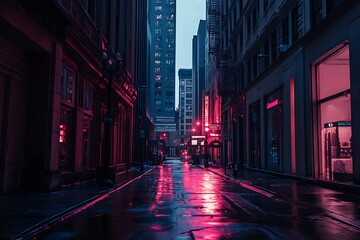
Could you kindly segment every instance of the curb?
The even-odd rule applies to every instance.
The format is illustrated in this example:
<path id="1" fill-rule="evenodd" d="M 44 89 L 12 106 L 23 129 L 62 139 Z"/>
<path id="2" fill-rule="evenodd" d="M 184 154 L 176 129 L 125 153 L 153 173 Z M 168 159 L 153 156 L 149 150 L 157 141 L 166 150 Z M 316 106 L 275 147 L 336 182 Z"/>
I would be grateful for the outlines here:
<path id="1" fill-rule="evenodd" d="M 72 217 L 77 214 L 82 212 L 88 208 L 110 196 L 113 193 L 125 187 L 135 181 L 141 178 L 152 171 L 157 167 L 153 166 L 152 168 L 136 177 L 128 180 L 129 181 L 124 182 L 119 185 L 107 190 L 100 192 L 95 196 L 77 204 L 53 216 L 48 218 L 21 232 L 11 239 L 35 239 L 37 235 L 38 235 L 56 225 L 62 222 L 65 222 L 68 218 Z"/>

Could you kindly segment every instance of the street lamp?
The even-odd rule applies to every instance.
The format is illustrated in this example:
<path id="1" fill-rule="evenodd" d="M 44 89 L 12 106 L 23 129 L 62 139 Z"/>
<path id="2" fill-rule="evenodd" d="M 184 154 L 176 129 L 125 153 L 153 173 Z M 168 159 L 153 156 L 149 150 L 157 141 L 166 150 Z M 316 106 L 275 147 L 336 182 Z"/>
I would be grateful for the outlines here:
<path id="1" fill-rule="evenodd" d="M 107 81 L 106 89 L 107 107 L 105 116 L 103 116 L 102 120 L 104 124 L 104 135 L 103 139 L 104 141 L 103 145 L 102 152 L 103 165 L 100 172 L 100 184 L 107 186 L 112 186 L 113 182 L 110 178 L 109 174 L 111 157 L 111 133 L 115 117 L 112 113 L 112 81 L 116 78 L 120 76 L 120 72 L 121 58 L 119 52 L 114 53 L 111 47 L 102 51 L 102 76 L 106 83 Z"/>
<path id="2" fill-rule="evenodd" d="M 204 141 L 205 149 L 205 158 L 204 167 L 207 168 L 209 167 L 208 156 L 208 135 L 209 127 L 207 126 L 205 126 L 205 143 Z"/>

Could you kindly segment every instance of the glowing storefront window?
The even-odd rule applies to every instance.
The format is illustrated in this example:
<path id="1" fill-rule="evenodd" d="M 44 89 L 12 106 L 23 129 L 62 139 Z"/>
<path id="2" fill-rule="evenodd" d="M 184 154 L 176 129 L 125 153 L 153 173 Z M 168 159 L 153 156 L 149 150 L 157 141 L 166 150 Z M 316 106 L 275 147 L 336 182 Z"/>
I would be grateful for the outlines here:
<path id="1" fill-rule="evenodd" d="M 319 177 L 327 180 L 346 181 L 352 181 L 353 165 L 351 142 L 352 137 L 351 118 L 351 105 L 350 82 L 349 51 L 348 45 L 316 65 L 317 95 L 319 125 L 320 135 L 319 140 L 320 158 L 316 171 L 320 173 Z"/>

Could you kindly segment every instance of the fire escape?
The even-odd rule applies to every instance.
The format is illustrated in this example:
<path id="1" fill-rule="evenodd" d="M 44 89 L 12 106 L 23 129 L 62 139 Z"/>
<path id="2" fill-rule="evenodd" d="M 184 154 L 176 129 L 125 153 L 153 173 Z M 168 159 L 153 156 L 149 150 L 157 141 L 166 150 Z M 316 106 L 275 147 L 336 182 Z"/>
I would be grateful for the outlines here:
<path id="1" fill-rule="evenodd" d="M 209 20 L 208 23 L 209 43 L 209 54 L 217 55 L 219 49 L 221 32 L 221 15 L 220 0 L 208 0 L 208 16 Z"/>
<path id="2" fill-rule="evenodd" d="M 229 66 L 229 62 L 223 58 L 220 62 L 218 67 L 219 69 L 220 74 L 219 85 L 219 95 L 223 97 L 231 97 L 234 95 L 235 91 L 235 79 L 233 78 L 233 74 L 232 67 Z"/>

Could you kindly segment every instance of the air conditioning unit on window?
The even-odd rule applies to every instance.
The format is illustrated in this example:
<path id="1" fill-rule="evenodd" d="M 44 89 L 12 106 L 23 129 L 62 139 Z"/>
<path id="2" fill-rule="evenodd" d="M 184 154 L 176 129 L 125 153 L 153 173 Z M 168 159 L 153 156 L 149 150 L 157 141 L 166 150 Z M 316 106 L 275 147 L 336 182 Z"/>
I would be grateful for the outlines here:
<path id="1" fill-rule="evenodd" d="M 288 50 L 289 46 L 287 45 L 279 45 L 278 48 L 280 53 L 282 53 Z"/>

